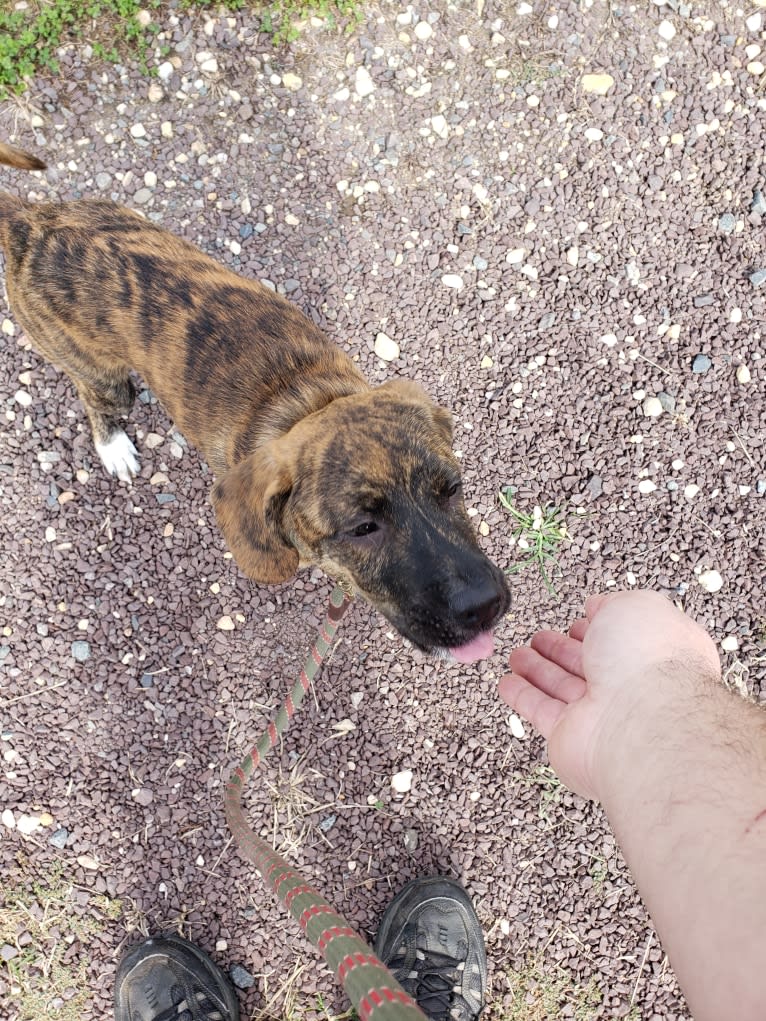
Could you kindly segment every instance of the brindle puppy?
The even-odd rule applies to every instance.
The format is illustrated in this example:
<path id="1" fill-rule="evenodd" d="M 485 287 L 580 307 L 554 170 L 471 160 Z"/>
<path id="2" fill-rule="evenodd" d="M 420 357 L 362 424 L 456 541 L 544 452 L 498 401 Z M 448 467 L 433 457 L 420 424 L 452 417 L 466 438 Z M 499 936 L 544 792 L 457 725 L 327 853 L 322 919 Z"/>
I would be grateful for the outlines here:
<path id="1" fill-rule="evenodd" d="M 137 452 L 120 425 L 136 395 L 128 370 L 140 372 L 178 427 L 201 451 L 218 479 L 211 493 L 217 520 L 241 570 L 260 583 L 288 580 L 300 565 L 317 564 L 350 591 L 363 595 L 414 644 L 425 651 L 451 650 L 463 662 L 483 657 L 492 651 L 491 629 L 509 607 L 510 595 L 503 573 L 482 554 L 463 505 L 459 465 L 451 450 L 452 418 L 412 382 L 393 381 L 372 390 L 353 364 L 298 309 L 261 284 L 238 277 L 193 247 L 129 210 L 103 200 L 33 204 L 0 193 L 0 243 L 5 251 L 7 287 L 13 312 L 37 349 L 71 377 L 88 414 L 97 452 L 108 471 L 129 483 L 138 470 Z M 23 169 L 42 169 L 44 164 L 27 153 L 0 144 L 0 162 Z"/>

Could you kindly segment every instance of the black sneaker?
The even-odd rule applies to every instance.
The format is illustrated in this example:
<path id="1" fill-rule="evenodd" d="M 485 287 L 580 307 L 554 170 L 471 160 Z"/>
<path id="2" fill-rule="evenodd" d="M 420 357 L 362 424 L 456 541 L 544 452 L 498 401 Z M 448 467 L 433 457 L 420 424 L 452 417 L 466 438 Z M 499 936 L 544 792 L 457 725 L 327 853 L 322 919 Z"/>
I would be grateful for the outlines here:
<path id="1" fill-rule="evenodd" d="M 384 913 L 375 942 L 375 951 L 430 1021 L 476 1021 L 483 1009 L 487 978 L 486 953 L 481 925 L 466 891 L 454 880 L 437 876 L 413 880 L 401 890 Z"/>
<path id="2" fill-rule="evenodd" d="M 205 952 L 180 936 L 170 935 L 147 940 L 131 948 L 122 959 L 117 971 L 115 986 L 115 1021 L 239 1021 L 239 1005 L 233 986 Z"/>

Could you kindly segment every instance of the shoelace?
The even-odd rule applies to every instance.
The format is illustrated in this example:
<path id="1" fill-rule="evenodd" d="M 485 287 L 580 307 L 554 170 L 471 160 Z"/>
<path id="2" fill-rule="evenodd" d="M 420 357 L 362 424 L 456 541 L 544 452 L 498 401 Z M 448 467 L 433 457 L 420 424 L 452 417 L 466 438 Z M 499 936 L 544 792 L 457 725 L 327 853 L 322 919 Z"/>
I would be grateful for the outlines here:
<path id="1" fill-rule="evenodd" d="M 455 995 L 462 991 L 462 973 L 464 969 L 464 963 L 444 953 L 433 950 L 424 951 L 418 950 L 413 971 L 401 973 L 400 969 L 405 963 L 403 957 L 390 962 L 390 967 L 401 984 L 414 999 L 430 1021 L 449 1021 Z"/>
<path id="2" fill-rule="evenodd" d="M 152 1021 L 223 1021 L 223 1017 L 216 1007 L 207 997 L 203 991 L 196 991 L 195 996 L 197 1002 L 190 1004 L 182 986 L 176 984 L 171 991 L 171 996 L 174 1006 L 156 1017 Z"/>

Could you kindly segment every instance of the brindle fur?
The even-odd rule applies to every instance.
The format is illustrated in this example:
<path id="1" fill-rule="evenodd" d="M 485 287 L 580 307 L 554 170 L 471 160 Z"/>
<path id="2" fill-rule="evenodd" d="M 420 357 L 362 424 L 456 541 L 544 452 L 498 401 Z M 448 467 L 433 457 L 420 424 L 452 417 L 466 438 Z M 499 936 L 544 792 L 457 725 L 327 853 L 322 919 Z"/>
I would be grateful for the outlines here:
<path id="1" fill-rule="evenodd" d="M 451 447 L 451 417 L 412 382 L 394 381 L 372 390 L 349 358 L 294 306 L 261 284 L 238 277 L 191 245 L 112 202 L 86 200 L 61 203 L 27 203 L 0 192 L 0 243 L 5 251 L 7 287 L 12 310 L 37 349 L 70 376 L 87 411 L 96 442 L 104 443 L 120 431 L 136 394 L 128 371 L 139 371 L 183 434 L 199 448 L 218 478 L 211 495 L 218 522 L 240 568 L 257 582 L 272 583 L 288 579 L 301 564 L 316 563 L 350 590 L 360 592 L 422 649 L 463 644 L 490 626 L 508 608 L 509 594 L 503 575 L 480 551 L 459 494 L 450 494 L 461 478 Z M 0 162 L 23 169 L 41 169 L 37 158 L 0 143 Z M 372 523 L 376 530 L 361 536 L 352 534 L 355 527 Z"/>

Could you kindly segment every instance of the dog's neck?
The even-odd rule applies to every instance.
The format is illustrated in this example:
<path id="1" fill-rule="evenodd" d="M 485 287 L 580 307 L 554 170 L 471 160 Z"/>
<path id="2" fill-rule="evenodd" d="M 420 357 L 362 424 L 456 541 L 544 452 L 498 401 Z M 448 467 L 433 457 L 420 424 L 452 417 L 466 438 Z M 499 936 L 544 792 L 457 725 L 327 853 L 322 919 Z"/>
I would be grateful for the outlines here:
<path id="1" fill-rule="evenodd" d="M 287 434 L 297 423 L 331 404 L 336 399 L 368 391 L 372 388 L 360 374 L 357 379 L 336 377 L 311 381 L 308 386 L 306 381 L 288 395 L 281 394 L 279 400 L 265 410 L 258 416 L 260 420 L 257 439 L 258 445 Z"/>
<path id="2" fill-rule="evenodd" d="M 220 475 L 261 447 L 289 433 L 300 421 L 330 405 L 336 399 L 368 391 L 372 388 L 354 366 L 353 372 L 343 375 L 330 373 L 301 380 L 301 387 L 282 388 L 276 393 L 273 400 L 261 400 L 258 405 L 253 407 L 244 427 L 222 438 L 219 446 L 205 451 L 206 460 L 216 474 Z"/>

